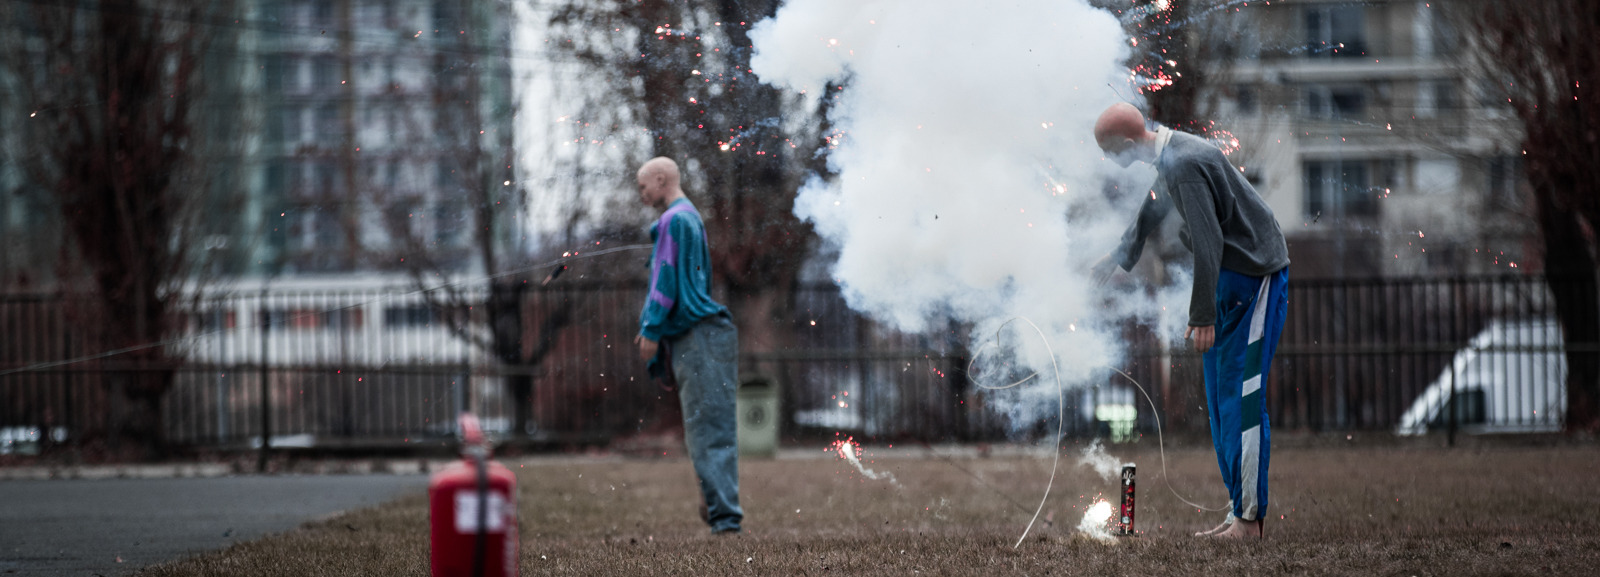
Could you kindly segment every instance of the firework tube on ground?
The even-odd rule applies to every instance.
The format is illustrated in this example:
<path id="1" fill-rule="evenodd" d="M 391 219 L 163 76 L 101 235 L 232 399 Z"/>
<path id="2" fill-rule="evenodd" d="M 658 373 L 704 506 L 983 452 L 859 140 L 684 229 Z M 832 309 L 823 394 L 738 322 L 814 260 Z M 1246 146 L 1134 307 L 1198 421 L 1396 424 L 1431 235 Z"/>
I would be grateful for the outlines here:
<path id="1" fill-rule="evenodd" d="M 1134 536 L 1135 512 L 1135 473 L 1136 469 L 1134 465 L 1129 464 L 1122 467 L 1121 480 L 1121 493 L 1120 520 L 1117 535 L 1122 536 Z"/>

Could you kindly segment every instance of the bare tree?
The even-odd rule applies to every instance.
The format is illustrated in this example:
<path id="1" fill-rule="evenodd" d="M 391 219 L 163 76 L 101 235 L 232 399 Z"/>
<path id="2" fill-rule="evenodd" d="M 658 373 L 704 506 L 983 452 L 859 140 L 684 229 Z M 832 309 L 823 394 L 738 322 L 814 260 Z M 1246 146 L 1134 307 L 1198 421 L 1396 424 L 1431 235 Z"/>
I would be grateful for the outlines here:
<path id="1" fill-rule="evenodd" d="M 749 28 L 776 12 L 779 2 L 694 1 L 677 3 L 649 0 L 642 2 L 569 2 L 553 13 L 550 23 L 558 46 L 594 71 L 603 90 L 593 94 L 583 111 L 614 138 L 642 133 L 648 140 L 648 156 L 665 156 L 677 160 L 685 169 L 686 187 L 705 215 L 716 280 L 727 288 L 727 301 L 740 329 L 742 354 L 772 351 L 784 347 L 798 273 L 815 236 L 810 227 L 793 215 L 793 199 L 808 172 L 823 173 L 821 150 L 826 127 L 820 110 L 804 110 L 799 99 L 764 84 L 748 69 L 752 51 Z"/>
<path id="2" fill-rule="evenodd" d="M 516 175 L 510 119 L 517 113 L 511 97 L 509 4 L 500 0 L 456 0 L 433 3 L 434 19 L 446 27 L 430 55 L 435 74 L 426 99 L 419 100 L 397 92 L 391 95 L 407 134 L 432 134 L 432 146 L 402 155 L 407 161 L 430 160 L 435 162 L 437 189 L 418 197 L 370 182 L 351 184 L 365 202 L 380 208 L 387 243 L 365 247 L 365 256 L 380 268 L 406 272 L 448 330 L 508 368 L 506 385 L 514 400 L 513 433 L 525 433 L 531 406 L 532 370 L 549 350 L 555 334 L 572 321 L 571 310 L 555 310 L 536 315 L 541 321 L 530 326 L 529 291 L 536 272 L 525 270 L 528 243 L 524 241 L 527 191 Z M 475 264 L 479 266 L 487 282 L 454 283 Z M 456 237 L 463 228 L 468 233 L 463 240 Z M 417 210 L 430 203 L 434 210 Z"/>
<path id="3" fill-rule="evenodd" d="M 164 453 L 162 399 L 171 386 L 179 359 L 159 344 L 177 328 L 177 309 L 183 287 L 205 271 L 202 237 L 211 232 L 202 209 L 228 206 L 219 198 L 208 198 L 216 172 L 197 161 L 217 150 L 222 133 L 204 125 L 207 84 L 227 82 L 228 78 L 206 76 L 230 70 L 227 66 L 207 66 L 208 52 L 219 39 L 216 23 L 230 20 L 232 4 L 199 0 L 105 0 L 85 3 L 7 3 L 1 10 L 6 73 L 18 88 L 21 104 L 33 110 L 24 126 L 28 150 L 18 156 L 26 169 L 27 180 L 51 201 L 63 226 L 67 257 L 60 276 L 68 286 L 82 281 L 92 298 L 80 317 L 109 320 L 85 324 L 105 349 L 122 352 L 107 363 L 119 369 L 109 377 L 109 430 L 83 432 L 89 440 L 127 441 L 147 459 Z"/>
<path id="4" fill-rule="evenodd" d="M 1223 56 L 1235 43 L 1227 41 L 1229 30 L 1223 20 L 1210 17 L 1222 3 L 1215 0 L 1101 0 L 1099 4 L 1119 15 L 1125 29 L 1134 40 L 1128 64 L 1136 92 L 1144 97 L 1149 118 L 1174 129 L 1204 134 L 1211 124 L 1202 117 L 1214 112 L 1215 92 L 1208 84 Z"/>
<path id="5" fill-rule="evenodd" d="M 1600 353 L 1582 348 L 1600 343 L 1600 314 L 1597 310 L 1596 256 L 1597 241 L 1594 227 L 1600 222 L 1600 98 L 1594 94 L 1595 70 L 1600 69 L 1600 46 L 1592 41 L 1600 32 L 1600 9 L 1587 0 L 1543 0 L 1534 3 L 1509 0 L 1471 0 L 1449 4 L 1482 68 L 1521 120 L 1523 132 L 1523 163 L 1537 210 L 1546 270 L 1567 341 L 1568 393 L 1566 424 L 1568 431 L 1600 429 Z"/>

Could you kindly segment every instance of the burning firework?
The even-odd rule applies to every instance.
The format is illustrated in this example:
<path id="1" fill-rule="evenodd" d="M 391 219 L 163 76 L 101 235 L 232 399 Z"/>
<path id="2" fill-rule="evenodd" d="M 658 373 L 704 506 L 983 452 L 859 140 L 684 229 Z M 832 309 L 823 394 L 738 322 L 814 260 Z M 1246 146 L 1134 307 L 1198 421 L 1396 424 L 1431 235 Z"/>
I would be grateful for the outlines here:
<path id="1" fill-rule="evenodd" d="M 1100 499 L 1087 508 L 1078 526 L 1079 531 L 1089 537 L 1104 542 L 1111 542 L 1115 540 L 1112 532 L 1114 507 L 1108 500 Z"/>
<path id="2" fill-rule="evenodd" d="M 853 437 L 848 437 L 843 440 L 836 441 L 828 447 L 828 451 L 835 452 L 843 459 L 849 463 L 864 477 L 874 480 L 882 480 L 886 479 L 893 485 L 899 487 L 900 485 L 891 472 L 879 472 L 865 468 L 859 459 L 862 450 L 859 445 L 853 442 Z"/>

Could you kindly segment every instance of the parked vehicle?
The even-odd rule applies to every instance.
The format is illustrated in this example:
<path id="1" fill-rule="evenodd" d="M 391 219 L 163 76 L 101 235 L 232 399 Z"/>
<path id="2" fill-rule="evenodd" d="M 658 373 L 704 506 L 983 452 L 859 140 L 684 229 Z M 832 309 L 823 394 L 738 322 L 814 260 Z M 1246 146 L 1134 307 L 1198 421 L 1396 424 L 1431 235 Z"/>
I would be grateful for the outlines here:
<path id="1" fill-rule="evenodd" d="M 1453 411 L 1458 430 L 1468 433 L 1518 433 L 1559 431 L 1565 414 L 1567 369 L 1561 324 L 1555 318 L 1544 317 L 1529 319 L 1500 319 L 1492 322 L 1455 354 L 1451 362 L 1402 415 L 1395 433 L 1401 435 L 1418 435 L 1448 427 Z"/>

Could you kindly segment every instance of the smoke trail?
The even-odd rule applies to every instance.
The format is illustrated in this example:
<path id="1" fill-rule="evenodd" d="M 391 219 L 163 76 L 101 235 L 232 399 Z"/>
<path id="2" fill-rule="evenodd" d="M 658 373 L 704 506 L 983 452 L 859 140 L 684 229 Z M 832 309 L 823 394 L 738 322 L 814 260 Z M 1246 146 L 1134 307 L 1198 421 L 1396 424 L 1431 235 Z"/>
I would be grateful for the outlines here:
<path id="1" fill-rule="evenodd" d="M 835 441 L 831 448 L 855 468 L 863 476 L 873 480 L 882 480 L 887 479 L 892 485 L 899 487 L 900 485 L 892 473 L 884 472 L 878 472 L 867 468 L 859 461 L 859 453 L 863 450 L 852 440 Z"/>
<path id="2" fill-rule="evenodd" d="M 811 182 L 799 193 L 795 209 L 839 255 L 832 271 L 851 307 L 903 331 L 924 331 L 927 319 L 948 316 L 975 323 L 974 344 L 1000 338 L 1003 355 L 978 362 L 979 377 L 995 380 L 1049 370 L 1049 356 L 1037 338 L 1012 331 L 997 337 L 995 329 L 1008 319 L 1022 316 L 1038 324 L 1061 354 L 1062 378 L 1081 383 L 1093 368 L 1117 359 L 1117 340 L 1103 321 L 1115 314 L 1161 319 L 1159 300 L 1132 295 L 1108 309 L 1087 275 L 1089 265 L 1113 246 L 1142 196 L 1105 193 L 1108 177 L 1124 184 L 1123 190 L 1147 190 L 1155 175 L 1148 168 L 1124 171 L 1104 160 L 1091 135 L 1098 112 L 1119 99 L 1109 83 L 1126 83 L 1127 38 L 1116 18 L 1079 0 L 1020 0 L 1000 5 L 960 0 L 915 1 L 791 0 L 772 18 L 754 26 L 752 69 L 764 82 L 833 101 L 831 118 L 842 133 L 828 159 L 837 179 Z M 994 397 L 1019 427 L 1055 414 L 1055 384 L 1041 380 Z M 1184 299 L 1165 316 L 1182 319 L 1188 302 Z M 841 90 L 826 90 L 829 81 L 842 84 Z"/>
<path id="3" fill-rule="evenodd" d="M 1091 468 L 1107 482 L 1117 480 L 1125 463 L 1105 453 L 1098 437 L 1082 450 L 1078 464 Z"/>

